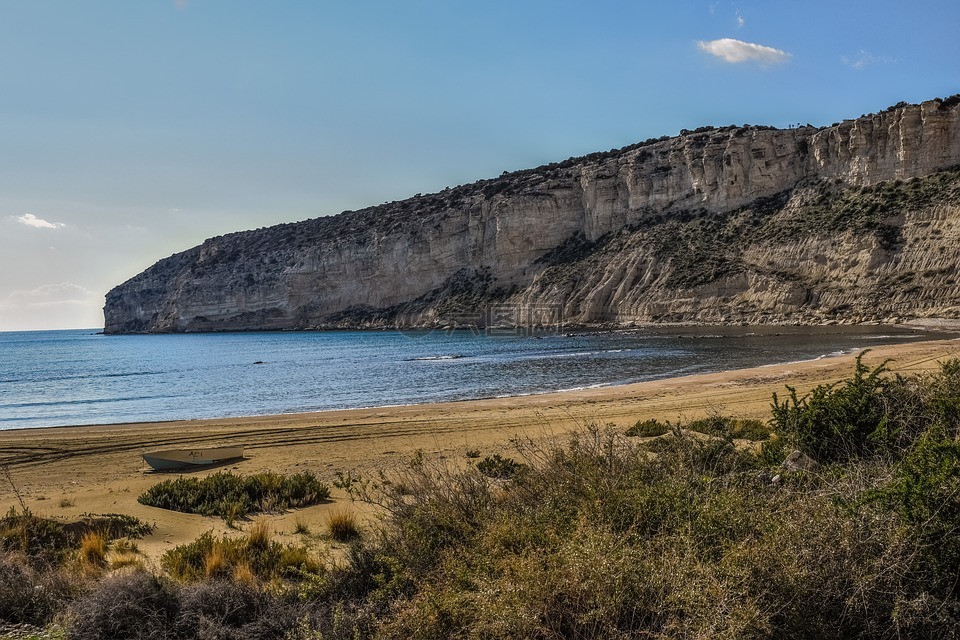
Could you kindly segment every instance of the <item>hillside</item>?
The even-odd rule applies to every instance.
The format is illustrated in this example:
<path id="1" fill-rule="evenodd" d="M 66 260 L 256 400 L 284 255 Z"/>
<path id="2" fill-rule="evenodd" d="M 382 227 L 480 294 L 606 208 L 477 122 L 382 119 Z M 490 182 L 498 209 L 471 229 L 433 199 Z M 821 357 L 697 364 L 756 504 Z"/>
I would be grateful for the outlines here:
<path id="1" fill-rule="evenodd" d="M 848 323 L 933 317 L 960 318 L 960 289 L 953 271 L 960 257 L 960 97 L 889 109 L 823 128 L 724 127 L 700 129 L 524 171 L 354 212 L 218 237 L 163 260 L 107 293 L 104 311 L 106 333 L 261 330 L 468 324 L 516 324 L 623 325 L 652 322 Z"/>

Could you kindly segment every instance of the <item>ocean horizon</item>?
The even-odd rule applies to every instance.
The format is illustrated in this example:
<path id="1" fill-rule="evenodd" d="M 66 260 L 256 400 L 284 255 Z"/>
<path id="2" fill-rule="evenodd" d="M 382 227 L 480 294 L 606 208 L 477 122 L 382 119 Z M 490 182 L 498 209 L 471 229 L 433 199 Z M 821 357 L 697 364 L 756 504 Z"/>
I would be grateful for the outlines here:
<path id="1" fill-rule="evenodd" d="M 508 330 L 263 332 L 104 336 L 99 329 L 0 332 L 0 429 L 148 422 L 298 413 L 352 408 L 379 407 L 535 394 L 603 386 L 828 357 L 884 344 L 954 335 L 888 326 L 824 327 L 668 327 L 618 331 L 530 334 Z"/>

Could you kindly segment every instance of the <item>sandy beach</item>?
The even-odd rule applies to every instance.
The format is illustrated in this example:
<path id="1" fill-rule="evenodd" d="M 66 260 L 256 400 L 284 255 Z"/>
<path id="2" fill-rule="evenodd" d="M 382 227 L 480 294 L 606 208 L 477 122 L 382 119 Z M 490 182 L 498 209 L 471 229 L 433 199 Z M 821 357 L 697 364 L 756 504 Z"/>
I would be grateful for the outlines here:
<path id="1" fill-rule="evenodd" d="M 654 417 L 675 421 L 717 414 L 767 419 L 772 395 L 790 385 L 803 392 L 818 384 L 841 380 L 852 373 L 855 355 L 652 381 L 635 384 L 529 396 L 409 406 L 228 419 L 0 431 L 0 457 L 25 504 L 38 515 L 70 519 L 84 513 L 128 513 L 156 525 L 155 532 L 139 545 L 153 559 L 170 547 L 190 541 L 205 530 L 227 531 L 222 519 L 175 513 L 138 504 L 137 496 L 149 486 L 176 475 L 149 473 L 140 454 L 153 449 L 229 445 L 244 445 L 247 459 L 221 468 L 245 474 L 265 470 L 287 473 L 310 470 L 329 483 L 339 470 L 365 474 L 400 464 L 419 450 L 427 457 L 445 458 L 462 465 L 467 450 L 478 450 L 482 456 L 498 453 L 510 454 L 512 438 L 554 439 L 592 422 L 624 429 L 642 418 Z M 876 347 L 863 358 L 871 366 L 890 358 L 890 370 L 910 374 L 937 368 L 939 362 L 960 356 L 960 340 L 937 340 Z M 267 516 L 278 536 L 292 536 L 296 517 L 321 529 L 327 510 L 349 500 L 336 489 L 331 502 L 299 511 Z M 19 504 L 10 482 L 0 476 L 0 510 Z M 371 517 L 370 507 L 353 505 L 364 516 Z"/>

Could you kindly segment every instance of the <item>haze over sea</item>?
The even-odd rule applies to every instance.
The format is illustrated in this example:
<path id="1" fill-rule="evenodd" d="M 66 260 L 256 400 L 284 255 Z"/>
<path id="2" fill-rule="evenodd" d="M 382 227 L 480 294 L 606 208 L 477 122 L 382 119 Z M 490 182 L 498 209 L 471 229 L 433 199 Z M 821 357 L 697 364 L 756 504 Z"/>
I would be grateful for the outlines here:
<path id="1" fill-rule="evenodd" d="M 0 429 L 247 416 L 509 396 L 614 384 L 809 359 L 901 341 L 944 336 L 888 327 L 806 328 L 713 327 L 574 334 L 522 335 L 512 331 L 457 331 L 295 332 L 106 336 L 91 330 L 0 332 Z"/>

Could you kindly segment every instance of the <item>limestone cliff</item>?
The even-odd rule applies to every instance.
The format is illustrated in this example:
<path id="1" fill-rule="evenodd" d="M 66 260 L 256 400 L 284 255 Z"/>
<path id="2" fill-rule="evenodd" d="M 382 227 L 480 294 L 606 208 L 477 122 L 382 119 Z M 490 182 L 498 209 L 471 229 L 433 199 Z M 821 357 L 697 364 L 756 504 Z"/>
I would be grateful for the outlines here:
<path id="1" fill-rule="evenodd" d="M 218 237 L 162 261 L 107 293 L 104 312 L 106 333 L 208 331 L 333 327 L 430 326 L 460 323 L 562 322 L 575 325 L 650 322 L 853 322 L 931 317 L 960 317 L 960 286 L 954 278 L 960 247 L 960 97 L 892 108 L 828 127 L 780 130 L 767 127 L 705 128 L 450 189 L 340 215 Z"/>

